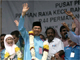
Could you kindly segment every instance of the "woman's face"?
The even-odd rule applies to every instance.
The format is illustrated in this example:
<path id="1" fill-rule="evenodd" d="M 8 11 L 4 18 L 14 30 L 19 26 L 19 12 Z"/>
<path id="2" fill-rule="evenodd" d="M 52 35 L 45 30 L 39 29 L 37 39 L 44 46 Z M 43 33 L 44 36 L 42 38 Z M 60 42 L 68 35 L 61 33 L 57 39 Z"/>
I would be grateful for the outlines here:
<path id="1" fill-rule="evenodd" d="M 10 46 L 14 45 L 13 44 L 13 38 L 12 37 L 8 37 L 6 40 L 7 44 Z"/>

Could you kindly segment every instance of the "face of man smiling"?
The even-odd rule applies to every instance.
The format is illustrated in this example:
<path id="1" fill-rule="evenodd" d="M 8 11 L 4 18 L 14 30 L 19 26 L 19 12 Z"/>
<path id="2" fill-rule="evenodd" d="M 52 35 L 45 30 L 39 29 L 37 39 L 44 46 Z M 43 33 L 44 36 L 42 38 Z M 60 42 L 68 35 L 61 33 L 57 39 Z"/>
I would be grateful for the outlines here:
<path id="1" fill-rule="evenodd" d="M 39 36 L 39 35 L 42 30 L 40 26 L 35 26 L 32 28 L 32 32 L 33 31 L 35 36 Z"/>
<path id="2" fill-rule="evenodd" d="M 67 32 L 66 28 L 62 29 L 62 31 L 60 33 L 63 38 L 67 38 L 66 37 L 65 35 L 67 34 Z"/>

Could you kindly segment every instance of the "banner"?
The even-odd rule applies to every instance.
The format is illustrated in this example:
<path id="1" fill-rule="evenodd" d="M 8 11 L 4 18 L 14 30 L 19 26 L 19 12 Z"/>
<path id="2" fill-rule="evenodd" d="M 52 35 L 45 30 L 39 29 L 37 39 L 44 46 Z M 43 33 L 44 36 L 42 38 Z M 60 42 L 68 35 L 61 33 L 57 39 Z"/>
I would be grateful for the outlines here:
<path id="1" fill-rule="evenodd" d="M 21 0 L 23 1 L 2 1 L 2 33 L 10 33 L 15 30 L 18 30 L 18 27 L 15 25 L 14 20 L 18 20 L 18 22 L 21 15 L 22 9 L 22 4 L 24 3 L 28 3 L 29 7 L 29 9 L 25 16 L 25 23 L 24 25 L 27 31 L 31 30 L 32 28 L 32 23 L 35 21 L 41 21 L 42 27 L 42 32 L 43 34 L 48 27 L 52 27 L 56 29 L 58 32 L 59 34 L 60 27 L 62 24 L 60 23 L 65 22 L 68 24 L 68 25 L 71 30 L 71 25 L 73 20 L 72 19 L 71 17 L 66 15 L 64 11 L 64 10 L 69 11 L 71 11 L 79 21 L 80 19 L 79 20 L 80 16 L 80 11 L 79 13 L 80 9 L 80 1 L 76 0 L 66 1 L 27 1 Z"/>

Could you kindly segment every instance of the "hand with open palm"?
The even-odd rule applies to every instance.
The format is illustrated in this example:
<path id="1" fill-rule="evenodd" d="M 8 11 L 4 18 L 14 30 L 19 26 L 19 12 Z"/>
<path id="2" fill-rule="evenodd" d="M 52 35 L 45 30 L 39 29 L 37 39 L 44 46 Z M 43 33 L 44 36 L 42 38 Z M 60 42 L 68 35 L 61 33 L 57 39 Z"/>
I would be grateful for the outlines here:
<path id="1" fill-rule="evenodd" d="M 72 16 L 74 14 L 70 11 L 68 11 L 64 10 L 67 15 Z"/>
<path id="2" fill-rule="evenodd" d="M 22 17 L 24 17 L 24 16 L 29 9 L 28 5 L 29 4 L 25 3 L 23 5 L 22 13 Z"/>
<path id="3" fill-rule="evenodd" d="M 62 25 L 66 27 L 66 28 L 69 33 L 70 30 L 68 26 L 64 21 L 62 24 Z"/>
<path id="4" fill-rule="evenodd" d="M 16 20 L 14 20 L 14 21 L 17 27 L 19 24 L 20 23 Z"/>
<path id="5" fill-rule="evenodd" d="M 72 27 L 73 29 L 76 28 L 76 24 L 73 22 L 72 23 Z"/>

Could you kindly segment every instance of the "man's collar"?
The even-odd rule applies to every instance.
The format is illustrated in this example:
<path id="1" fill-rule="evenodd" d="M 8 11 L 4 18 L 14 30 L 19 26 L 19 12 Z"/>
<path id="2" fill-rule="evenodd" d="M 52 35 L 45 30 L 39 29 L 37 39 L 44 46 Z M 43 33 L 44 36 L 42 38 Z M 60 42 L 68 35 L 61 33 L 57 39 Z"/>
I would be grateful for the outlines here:
<path id="1" fill-rule="evenodd" d="M 73 48 L 78 45 L 76 43 Z M 69 47 L 73 47 L 71 46 L 69 45 Z"/>
<path id="2" fill-rule="evenodd" d="M 61 40 L 64 41 L 69 40 L 67 39 L 62 39 L 62 38 L 61 36 Z"/>
<path id="3" fill-rule="evenodd" d="M 54 38 L 53 40 L 49 43 L 54 42 Z M 49 39 L 46 40 L 49 44 L 48 40 Z"/>

